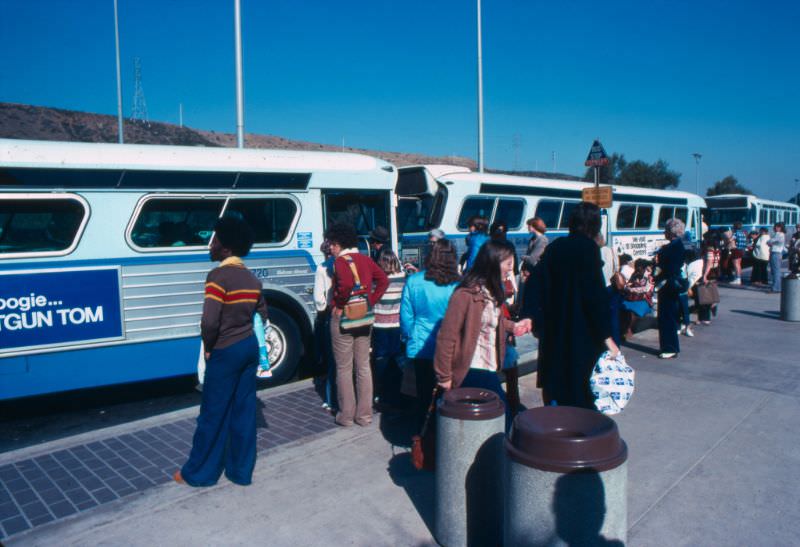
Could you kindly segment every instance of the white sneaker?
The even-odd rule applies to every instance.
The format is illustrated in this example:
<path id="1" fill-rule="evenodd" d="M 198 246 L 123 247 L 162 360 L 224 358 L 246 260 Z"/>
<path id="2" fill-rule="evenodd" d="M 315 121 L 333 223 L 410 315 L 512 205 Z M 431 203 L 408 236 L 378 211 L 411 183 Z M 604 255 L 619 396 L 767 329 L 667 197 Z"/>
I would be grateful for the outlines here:
<path id="1" fill-rule="evenodd" d="M 683 334 L 688 337 L 693 337 L 695 336 L 692 329 L 691 330 L 691 326 L 687 325 L 688 326 L 685 326 L 683 330 Z"/>
<path id="2" fill-rule="evenodd" d="M 742 283 L 741 278 L 736 278 L 729 283 L 732 285 L 741 285 Z"/>
<path id="3" fill-rule="evenodd" d="M 659 359 L 673 359 L 677 357 L 677 353 L 667 352 L 663 352 L 658 355 Z"/>

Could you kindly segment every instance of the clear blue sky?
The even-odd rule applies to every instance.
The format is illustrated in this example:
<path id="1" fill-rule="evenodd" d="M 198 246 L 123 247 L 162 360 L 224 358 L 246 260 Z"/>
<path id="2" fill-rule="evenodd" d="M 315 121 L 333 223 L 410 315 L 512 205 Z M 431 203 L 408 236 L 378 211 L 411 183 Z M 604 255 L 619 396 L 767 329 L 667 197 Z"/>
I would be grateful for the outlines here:
<path id="1" fill-rule="evenodd" d="M 681 188 L 695 191 L 695 165 L 691 152 L 701 152 L 700 191 L 730 173 L 763 197 L 787 200 L 800 173 L 800 35 L 800 1 L 647 0 L 550 2 L 531 0 L 483 0 L 486 167 L 551 170 L 555 150 L 557 171 L 582 175 L 583 162 L 593 139 L 600 137 L 607 151 L 650 162 L 662 158 L 683 175 Z M 246 131 L 326 143 L 385 150 L 477 157 L 475 4 L 473 0 L 242 0 Z M 150 119 L 177 123 L 179 103 L 183 103 L 185 125 L 235 133 L 233 0 L 119 0 L 125 116 L 132 112 L 134 56 L 142 59 L 144 88 Z M 110 114 L 117 113 L 112 0 L 0 0 L 0 100 Z"/>

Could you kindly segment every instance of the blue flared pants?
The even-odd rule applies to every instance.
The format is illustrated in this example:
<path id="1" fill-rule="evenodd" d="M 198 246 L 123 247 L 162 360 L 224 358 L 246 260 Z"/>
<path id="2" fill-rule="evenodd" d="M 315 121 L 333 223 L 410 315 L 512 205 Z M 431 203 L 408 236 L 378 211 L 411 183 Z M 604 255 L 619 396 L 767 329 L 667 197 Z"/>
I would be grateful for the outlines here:
<path id="1" fill-rule="evenodd" d="M 256 370 L 258 363 L 258 347 L 255 335 L 225 348 L 213 350 L 206 365 L 201 406 L 189 459 L 180 471 L 186 483 L 195 486 L 211 486 L 217 482 L 223 470 L 230 481 L 242 485 L 250 484 L 255 463 L 256 449 Z"/>

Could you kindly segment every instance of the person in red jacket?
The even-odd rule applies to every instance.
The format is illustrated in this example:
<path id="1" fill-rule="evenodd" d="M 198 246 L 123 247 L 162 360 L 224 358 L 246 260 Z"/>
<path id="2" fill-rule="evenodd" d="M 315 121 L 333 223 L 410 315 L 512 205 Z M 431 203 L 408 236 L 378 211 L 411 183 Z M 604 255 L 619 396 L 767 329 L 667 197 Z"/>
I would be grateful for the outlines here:
<path id="1" fill-rule="evenodd" d="M 330 323 L 332 344 L 336 368 L 338 400 L 339 411 L 336 416 L 336 423 L 343 426 L 351 426 L 354 422 L 364 427 L 372 422 L 372 407 L 373 389 L 370 362 L 371 326 L 352 331 L 343 331 L 340 326 L 343 310 L 354 290 L 356 280 L 350 265 L 356 269 L 362 289 L 371 307 L 382 297 L 389 284 L 387 276 L 370 257 L 360 254 L 357 248 L 358 237 L 353 225 L 336 224 L 329 227 L 324 236 L 329 241 L 332 255 L 336 257 L 334 264 L 333 295 L 333 311 Z M 355 387 L 352 379 L 355 368 Z"/>

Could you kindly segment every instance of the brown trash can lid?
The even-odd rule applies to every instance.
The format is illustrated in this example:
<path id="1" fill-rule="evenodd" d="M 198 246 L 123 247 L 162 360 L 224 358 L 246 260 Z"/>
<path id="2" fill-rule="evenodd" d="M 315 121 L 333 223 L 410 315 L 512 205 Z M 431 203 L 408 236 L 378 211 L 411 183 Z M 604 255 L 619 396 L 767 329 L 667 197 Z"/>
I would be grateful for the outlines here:
<path id="1" fill-rule="evenodd" d="M 438 411 L 442 416 L 462 420 L 489 420 L 504 415 L 505 407 L 498 395 L 490 390 L 477 388 L 457 388 L 446 391 L 439 403 Z"/>
<path id="2" fill-rule="evenodd" d="M 582 408 L 563 406 L 548 406 L 528 410 L 515 417 L 510 436 L 505 442 L 506 452 L 511 459 L 526 466 L 547 471 L 566 473 L 585 470 L 604 471 L 618 467 L 627 460 L 627 446 L 621 438 L 615 421 L 599 412 Z"/>

